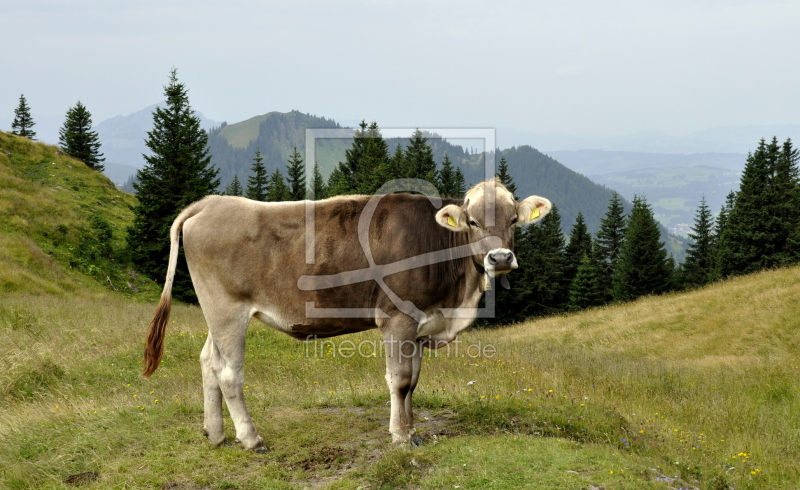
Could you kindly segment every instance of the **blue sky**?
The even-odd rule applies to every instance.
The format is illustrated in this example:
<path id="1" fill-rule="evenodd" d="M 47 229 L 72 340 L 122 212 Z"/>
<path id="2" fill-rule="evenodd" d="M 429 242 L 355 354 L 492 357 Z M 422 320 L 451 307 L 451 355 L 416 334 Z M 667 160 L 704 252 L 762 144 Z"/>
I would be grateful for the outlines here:
<path id="1" fill-rule="evenodd" d="M 179 69 L 179 79 L 188 85 L 192 106 L 212 120 L 233 122 L 271 111 L 297 110 L 340 120 L 376 120 L 381 126 L 460 127 L 505 127 L 534 132 L 557 132 L 587 136 L 615 135 L 654 130 L 683 134 L 716 126 L 762 124 L 800 124 L 800 2 L 794 1 L 535 1 L 239 1 L 72 1 L 4 0 L 0 22 L 0 129 L 8 130 L 20 93 L 25 93 L 35 118 L 59 118 L 80 99 L 98 121 L 137 111 L 161 100 L 171 66 Z"/>

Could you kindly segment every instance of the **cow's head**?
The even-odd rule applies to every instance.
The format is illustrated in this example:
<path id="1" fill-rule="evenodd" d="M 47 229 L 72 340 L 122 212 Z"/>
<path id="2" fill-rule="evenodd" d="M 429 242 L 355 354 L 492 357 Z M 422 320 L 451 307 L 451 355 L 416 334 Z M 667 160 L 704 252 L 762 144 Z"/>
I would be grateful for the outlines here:
<path id="1" fill-rule="evenodd" d="M 519 266 L 513 252 L 514 244 L 514 231 L 517 226 L 522 226 L 541 220 L 551 209 L 551 203 L 548 199 L 536 196 L 531 196 L 519 202 L 515 201 L 513 195 L 496 179 L 490 179 L 475 186 L 466 193 L 464 203 L 460 206 L 452 204 L 444 206 L 435 216 L 439 225 L 451 231 L 468 234 L 468 240 L 472 247 L 473 259 L 477 265 L 482 266 L 490 276 L 509 272 Z M 491 211 L 489 191 L 494 187 L 494 222 L 491 224 Z M 493 241 L 496 246 L 487 248 L 483 239 L 488 237 L 496 237 Z M 490 213 L 487 218 L 487 206 Z"/>

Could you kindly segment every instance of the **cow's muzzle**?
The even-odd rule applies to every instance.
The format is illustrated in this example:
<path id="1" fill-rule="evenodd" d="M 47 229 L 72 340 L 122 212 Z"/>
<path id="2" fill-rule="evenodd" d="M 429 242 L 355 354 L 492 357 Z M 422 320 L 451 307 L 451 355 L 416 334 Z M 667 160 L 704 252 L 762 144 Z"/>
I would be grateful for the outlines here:
<path id="1" fill-rule="evenodd" d="M 488 274 L 493 277 L 499 274 L 506 274 L 519 267 L 515 256 L 513 252 L 507 249 L 496 249 L 489 252 L 484 259 L 484 267 Z"/>

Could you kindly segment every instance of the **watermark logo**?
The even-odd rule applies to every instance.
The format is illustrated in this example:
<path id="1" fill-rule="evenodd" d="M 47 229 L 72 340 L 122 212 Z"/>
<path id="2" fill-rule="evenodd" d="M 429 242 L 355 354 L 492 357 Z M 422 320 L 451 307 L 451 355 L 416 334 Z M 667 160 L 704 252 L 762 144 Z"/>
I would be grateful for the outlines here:
<path id="1" fill-rule="evenodd" d="M 406 359 L 411 359 L 424 357 L 431 358 L 439 357 L 492 358 L 497 354 L 497 347 L 491 343 L 473 342 L 465 342 L 458 338 L 435 349 L 423 349 L 426 343 L 407 339 L 398 341 L 392 337 L 384 340 L 363 340 L 356 342 L 349 340 L 339 340 L 328 338 L 321 339 L 313 335 L 309 335 L 306 339 L 305 348 L 305 356 L 312 359 L 333 358 L 339 357 L 348 359 L 354 357 L 371 358 L 376 357 L 380 358 L 389 356 L 398 359 L 401 364 Z"/>
<path id="2" fill-rule="evenodd" d="M 477 242 L 414 256 L 391 263 L 378 265 L 374 261 L 368 238 L 369 227 L 374 213 L 382 197 L 390 193 L 410 191 L 424 194 L 432 204 L 432 214 L 442 207 L 442 200 L 435 186 L 427 181 L 418 179 L 397 179 L 385 183 L 369 201 L 361 213 L 358 224 L 358 240 L 368 263 L 367 268 L 342 272 L 330 275 L 306 275 L 299 278 L 298 289 L 306 291 L 321 290 L 369 281 L 375 281 L 398 310 L 422 323 L 427 322 L 427 314 L 411 302 L 402 299 L 385 283 L 385 277 L 397 273 L 473 255 L 472 247 L 478 246 L 486 251 L 502 247 L 502 239 L 492 236 L 486 237 Z M 494 156 L 495 140 L 494 129 L 450 129 L 436 128 L 423 130 L 443 137 L 474 140 L 482 139 L 484 143 L 485 167 L 486 180 L 493 178 L 495 174 Z M 306 318 L 389 318 L 388 314 L 377 308 L 327 308 L 317 307 L 314 302 L 306 302 Z M 321 139 L 351 139 L 357 136 L 353 129 L 306 129 L 306 175 L 308 180 L 312 176 L 316 163 L 316 142 Z M 438 308 L 444 318 L 494 318 L 494 290 L 486 290 L 486 308 Z M 313 186 L 307 186 L 312 192 L 305 209 L 305 264 L 314 264 L 316 240 Z M 486 186 L 485 222 L 487 226 L 494 226 L 495 186 Z M 410 128 L 383 129 L 384 137 L 390 138 L 415 131 Z"/>

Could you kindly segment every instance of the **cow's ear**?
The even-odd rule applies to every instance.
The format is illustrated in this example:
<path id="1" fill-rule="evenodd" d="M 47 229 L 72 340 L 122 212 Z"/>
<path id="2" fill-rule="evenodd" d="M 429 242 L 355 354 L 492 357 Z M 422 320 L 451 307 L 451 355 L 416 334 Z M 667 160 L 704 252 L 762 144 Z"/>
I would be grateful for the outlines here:
<path id="1" fill-rule="evenodd" d="M 548 199 L 537 196 L 530 196 L 517 204 L 518 221 L 518 225 L 525 225 L 531 223 L 537 222 L 550 212 L 552 205 Z"/>
<path id="2" fill-rule="evenodd" d="M 436 213 L 436 220 L 439 225 L 451 231 L 458 232 L 462 232 L 467 230 L 468 226 L 466 222 L 466 215 L 462 209 L 455 205 L 451 204 L 445 206 Z"/>

